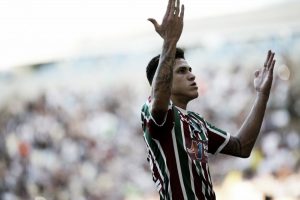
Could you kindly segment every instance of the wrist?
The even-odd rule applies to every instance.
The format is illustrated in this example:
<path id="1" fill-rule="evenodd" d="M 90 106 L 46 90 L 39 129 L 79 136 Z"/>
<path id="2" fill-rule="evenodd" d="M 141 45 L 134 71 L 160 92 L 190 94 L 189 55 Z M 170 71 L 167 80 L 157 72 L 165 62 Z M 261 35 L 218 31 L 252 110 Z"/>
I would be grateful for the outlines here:
<path id="1" fill-rule="evenodd" d="M 167 40 L 169 41 L 164 41 L 163 46 L 163 50 L 162 54 L 163 54 L 168 57 L 169 56 L 174 57 L 175 59 L 176 48 L 177 42 L 172 40 Z"/>
<path id="2" fill-rule="evenodd" d="M 257 97 L 259 100 L 266 101 L 267 102 L 269 98 L 269 94 L 259 91 L 257 91 Z"/>
<path id="3" fill-rule="evenodd" d="M 165 39 L 164 42 L 164 46 L 176 46 L 178 41 L 177 39 Z"/>

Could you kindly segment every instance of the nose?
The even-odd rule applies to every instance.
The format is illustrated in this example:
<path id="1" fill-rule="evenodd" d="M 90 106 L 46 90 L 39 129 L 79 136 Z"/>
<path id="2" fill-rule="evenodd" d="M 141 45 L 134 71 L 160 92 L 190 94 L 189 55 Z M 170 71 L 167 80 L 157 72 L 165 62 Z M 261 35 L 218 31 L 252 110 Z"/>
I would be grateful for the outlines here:
<path id="1" fill-rule="evenodd" d="M 191 71 L 188 76 L 188 80 L 193 81 L 195 80 L 195 76 Z"/>

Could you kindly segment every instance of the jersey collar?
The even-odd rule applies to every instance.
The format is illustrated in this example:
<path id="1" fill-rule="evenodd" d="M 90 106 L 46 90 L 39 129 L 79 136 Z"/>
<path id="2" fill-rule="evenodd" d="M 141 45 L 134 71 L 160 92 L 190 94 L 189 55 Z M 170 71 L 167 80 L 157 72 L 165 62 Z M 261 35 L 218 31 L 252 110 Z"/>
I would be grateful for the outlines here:
<path id="1" fill-rule="evenodd" d="M 175 106 L 182 114 L 187 115 L 188 113 L 188 111 L 177 106 Z"/>

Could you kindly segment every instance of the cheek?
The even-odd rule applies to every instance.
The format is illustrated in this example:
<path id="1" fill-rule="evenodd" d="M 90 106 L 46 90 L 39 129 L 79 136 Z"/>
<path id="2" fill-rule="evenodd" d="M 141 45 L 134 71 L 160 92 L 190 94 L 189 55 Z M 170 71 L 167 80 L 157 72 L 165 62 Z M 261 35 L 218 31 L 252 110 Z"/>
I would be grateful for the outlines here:
<path id="1" fill-rule="evenodd" d="M 174 91 L 178 90 L 179 83 L 178 80 L 173 78 L 172 85 L 172 91 Z"/>
<path id="2" fill-rule="evenodd" d="M 184 84 L 182 80 L 183 79 L 176 78 L 178 79 L 173 79 L 172 87 L 172 91 L 180 91 L 184 89 Z"/>
<path id="3" fill-rule="evenodd" d="M 173 77 L 173 84 L 176 83 L 176 84 L 181 83 L 184 81 L 184 76 L 180 75 L 176 75 L 174 76 Z"/>
<path id="4" fill-rule="evenodd" d="M 175 85 L 178 85 L 175 87 L 179 88 L 177 87 L 183 87 L 185 85 L 188 78 L 187 79 L 187 74 L 173 74 L 173 85 L 177 84 Z"/>

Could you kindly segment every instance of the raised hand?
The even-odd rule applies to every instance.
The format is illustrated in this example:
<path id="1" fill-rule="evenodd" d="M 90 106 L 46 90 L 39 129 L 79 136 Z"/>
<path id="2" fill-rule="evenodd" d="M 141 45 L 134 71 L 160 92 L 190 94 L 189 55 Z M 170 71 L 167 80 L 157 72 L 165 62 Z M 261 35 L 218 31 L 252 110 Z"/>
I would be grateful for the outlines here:
<path id="1" fill-rule="evenodd" d="M 275 53 L 270 50 L 269 49 L 268 54 L 266 60 L 262 69 L 256 71 L 255 74 L 254 82 L 254 86 L 257 92 L 259 92 L 264 95 L 269 96 L 272 84 L 273 76 L 273 71 L 275 63 L 275 61 L 274 57 Z"/>
<path id="2" fill-rule="evenodd" d="M 181 5 L 181 9 L 180 6 L 180 0 L 169 0 L 166 12 L 162 22 L 160 26 L 155 19 L 151 18 L 148 19 L 154 26 L 157 33 L 166 41 L 173 41 L 177 42 L 179 39 L 181 35 L 183 27 L 184 9 L 184 5 Z"/>

